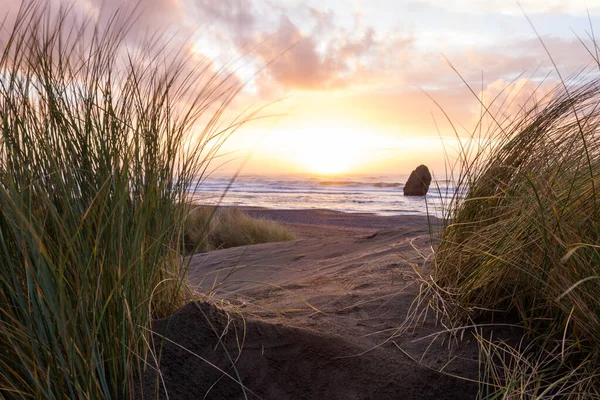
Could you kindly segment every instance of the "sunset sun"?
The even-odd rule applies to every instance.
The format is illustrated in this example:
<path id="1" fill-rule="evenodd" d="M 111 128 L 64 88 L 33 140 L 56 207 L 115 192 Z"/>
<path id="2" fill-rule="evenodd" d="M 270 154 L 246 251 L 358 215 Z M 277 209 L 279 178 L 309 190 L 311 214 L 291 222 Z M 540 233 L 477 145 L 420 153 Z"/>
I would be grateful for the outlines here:
<path id="1" fill-rule="evenodd" d="M 307 150 L 305 152 L 298 154 L 298 162 L 306 168 L 308 172 L 323 175 L 334 175 L 346 172 L 350 168 L 354 165 L 356 157 L 358 153 L 352 151 L 328 148 L 321 148 L 317 149 Z"/>
<path id="2" fill-rule="evenodd" d="M 290 164 L 307 173 L 321 175 L 334 175 L 346 173 L 359 167 L 364 157 L 364 151 L 360 151 L 366 140 L 363 134 L 347 128 L 333 127 L 323 127 L 289 132 L 285 135 L 274 135 L 269 144 L 275 152 L 284 156 Z"/>
<path id="3" fill-rule="evenodd" d="M 348 172 L 351 168 L 356 167 L 360 160 L 360 152 L 358 147 L 352 143 L 352 139 L 334 131 L 331 133 L 322 132 L 314 135 L 308 135 L 300 144 L 293 147 L 295 163 L 307 170 L 307 172 L 324 175 L 333 175 Z"/>

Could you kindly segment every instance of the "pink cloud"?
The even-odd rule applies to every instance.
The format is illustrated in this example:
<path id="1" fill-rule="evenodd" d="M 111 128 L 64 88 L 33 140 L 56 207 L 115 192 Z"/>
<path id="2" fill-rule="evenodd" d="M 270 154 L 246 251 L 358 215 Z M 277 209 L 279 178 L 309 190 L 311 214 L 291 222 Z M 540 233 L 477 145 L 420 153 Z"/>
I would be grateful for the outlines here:
<path id="1" fill-rule="evenodd" d="M 287 17 L 282 16 L 277 31 L 273 34 L 268 36 L 263 34 L 257 38 L 258 46 L 256 52 L 261 61 L 268 64 L 267 70 L 278 83 L 290 88 L 316 89 L 330 87 L 338 78 L 337 72 L 344 68 L 343 63 L 330 55 L 322 56 L 316 50 L 317 44 L 315 39 L 302 33 Z"/>
<path id="2" fill-rule="evenodd" d="M 277 30 L 272 33 L 262 33 L 256 36 L 256 53 L 261 61 L 267 65 L 266 70 L 277 83 L 289 89 L 316 90 L 340 89 L 359 82 L 370 72 L 374 72 L 380 66 L 368 62 L 387 50 L 385 44 L 376 38 L 375 30 L 369 27 L 356 37 L 334 25 L 333 14 L 317 13 L 311 9 L 311 15 L 316 18 L 315 30 L 311 32 L 304 32 L 286 16 L 281 16 Z M 406 40 L 401 45 L 406 46 L 410 45 L 410 40 Z M 335 31 L 336 35 L 328 34 Z"/>
<path id="3" fill-rule="evenodd" d="M 201 21 L 205 23 L 213 21 L 218 21 L 227 29 L 228 33 L 240 37 L 247 35 L 252 32 L 255 28 L 256 17 L 253 13 L 254 7 L 252 0 L 223 0 L 219 1 L 209 0 L 197 0 L 194 4 L 200 15 Z"/>

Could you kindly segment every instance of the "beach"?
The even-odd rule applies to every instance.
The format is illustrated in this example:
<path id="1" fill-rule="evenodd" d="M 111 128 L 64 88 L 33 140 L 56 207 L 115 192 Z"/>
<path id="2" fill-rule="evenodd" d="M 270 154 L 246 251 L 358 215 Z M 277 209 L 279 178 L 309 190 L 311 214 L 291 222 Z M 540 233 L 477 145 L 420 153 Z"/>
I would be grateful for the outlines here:
<path id="1" fill-rule="evenodd" d="M 600 24 L 600 3 L 497 2 L 365 1 L 73 1 L 0 0 L 3 21 L 0 33 L 0 177 L 0 398 L 65 399 L 426 399 L 600 399 L 600 90 L 598 45 L 593 26 Z"/>
<path id="2" fill-rule="evenodd" d="M 467 335 L 460 345 L 450 348 L 445 334 L 435 336 L 443 330 L 429 317 L 421 324 L 400 329 L 419 292 L 418 274 L 429 273 L 433 239 L 440 221 L 421 216 L 385 216 L 344 213 L 326 210 L 278 210 L 247 207 L 246 212 L 254 216 L 280 221 L 297 235 L 297 240 L 225 249 L 192 256 L 187 274 L 188 282 L 201 294 L 199 303 L 190 303 L 168 319 L 155 321 L 155 346 L 163 335 L 169 339 L 162 347 L 161 370 L 163 382 L 159 386 L 178 398 L 206 398 L 323 399 L 456 399 L 475 398 L 478 386 L 468 379 L 476 379 L 479 367 L 477 346 Z M 149 372 L 145 377 L 145 394 L 154 395 L 156 375 Z"/>

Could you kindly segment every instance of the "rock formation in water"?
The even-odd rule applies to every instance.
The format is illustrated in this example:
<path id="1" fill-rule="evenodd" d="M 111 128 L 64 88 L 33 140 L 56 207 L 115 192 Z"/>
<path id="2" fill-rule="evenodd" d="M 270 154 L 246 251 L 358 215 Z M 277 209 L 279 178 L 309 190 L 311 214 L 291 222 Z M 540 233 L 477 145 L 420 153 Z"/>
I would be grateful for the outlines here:
<path id="1" fill-rule="evenodd" d="M 412 171 L 404 187 L 404 196 L 423 196 L 427 194 L 432 178 L 431 174 L 427 166 L 423 165 L 419 165 L 416 169 Z"/>

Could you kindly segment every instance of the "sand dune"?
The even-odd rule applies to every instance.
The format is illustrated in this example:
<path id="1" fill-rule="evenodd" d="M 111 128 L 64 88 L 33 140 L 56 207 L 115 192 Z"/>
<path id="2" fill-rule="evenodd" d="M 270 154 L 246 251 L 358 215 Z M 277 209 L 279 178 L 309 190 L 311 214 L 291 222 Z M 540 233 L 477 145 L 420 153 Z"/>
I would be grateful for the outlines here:
<path id="1" fill-rule="evenodd" d="M 426 274 L 431 250 L 430 225 L 424 217 L 381 217 L 364 214 L 348 214 L 324 211 L 249 210 L 254 214 L 282 221 L 297 233 L 298 239 L 292 242 L 272 243 L 222 250 L 193 256 L 188 274 L 189 281 L 225 312 L 205 302 L 189 304 L 169 319 L 155 322 L 157 344 L 161 334 L 178 344 L 165 342 L 160 367 L 169 398 L 207 398 L 326 399 L 473 399 L 477 392 L 477 384 L 436 371 L 442 369 L 448 374 L 477 378 L 477 347 L 467 338 L 458 349 L 449 350 L 441 341 L 418 340 L 440 329 L 430 321 L 416 330 L 400 334 L 398 330 L 418 292 L 415 270 Z M 156 375 L 148 373 L 145 377 L 146 394 L 152 394 Z"/>

